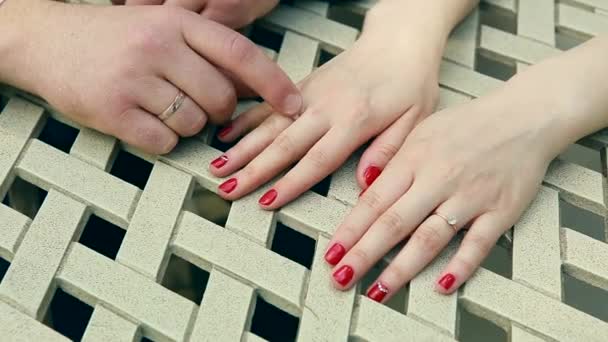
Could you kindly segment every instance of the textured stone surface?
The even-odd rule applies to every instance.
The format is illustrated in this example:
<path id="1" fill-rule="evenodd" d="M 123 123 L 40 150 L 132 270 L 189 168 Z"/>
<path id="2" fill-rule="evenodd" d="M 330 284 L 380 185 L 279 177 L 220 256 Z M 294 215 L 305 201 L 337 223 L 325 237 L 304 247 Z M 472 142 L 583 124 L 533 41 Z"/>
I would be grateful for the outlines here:
<path id="1" fill-rule="evenodd" d="M 79 127 L 41 100 L 10 87 L 0 86 L 0 199 L 20 188 L 24 200 L 38 192 L 28 182 L 49 192 L 39 210 L 26 212 L 14 204 L 0 204 L 0 258 L 11 263 L 0 285 L 0 339 L 14 341 L 64 341 L 68 339 L 42 323 L 50 301 L 58 288 L 94 308 L 83 337 L 85 341 L 138 341 L 143 337 L 158 341 L 266 341 L 267 337 L 251 332 L 258 297 L 299 321 L 295 335 L 298 341 L 452 341 L 463 336 L 462 310 L 498 325 L 512 341 L 608 341 L 607 317 L 567 301 L 567 275 L 605 294 L 608 290 L 608 237 L 606 203 L 608 129 L 596 133 L 580 141 L 597 155 L 597 168 L 571 160 L 553 161 L 538 195 L 501 246 L 506 248 L 507 270 L 483 268 L 456 294 L 446 297 L 434 293 L 433 281 L 458 247 L 461 238 L 455 239 L 436 261 L 413 280 L 391 308 L 366 299 L 361 286 L 345 293 L 334 290 L 329 282 L 330 268 L 323 262 L 323 254 L 331 235 L 360 194 L 355 176 L 360 150 L 331 177 L 327 196 L 310 191 L 277 212 L 260 211 L 256 200 L 267 187 L 232 203 L 224 225 L 214 223 L 187 205 L 197 185 L 214 193 L 222 180 L 211 176 L 207 165 L 222 152 L 213 142 L 214 127 L 209 127 L 192 139 L 184 139 L 172 153 L 153 157 L 93 130 Z M 498 89 L 508 77 L 595 35 L 608 32 L 608 3 L 604 0 L 485 0 L 451 35 L 441 67 L 439 108 L 455 106 Z M 325 60 L 351 46 L 359 34 L 362 16 L 377 2 L 373 0 L 338 2 L 296 0 L 279 8 L 256 24 L 281 39 L 271 45 L 258 38 L 255 42 L 296 81 L 302 80 Z M 166 281 L 173 255 L 210 274 L 200 303 L 181 296 Z M 115 225 L 125 234 L 114 260 L 79 242 L 82 229 L 93 214 Z M 315 240 L 310 269 L 273 250 L 278 222 Z M 121 149 L 154 164 L 143 190 L 111 174 Z M 49 116 L 80 131 L 68 151 L 38 139 Z M 567 205 L 589 216 L 591 220 L 569 220 Z M 253 101 L 242 101 L 235 115 L 257 103 Z M 109 4 L 108 0 L 70 0 L 79 3 Z M 598 296 L 599 307 L 608 307 L 607 296 Z M 212 205 L 204 199 L 199 208 Z M 257 34 L 255 29 L 246 29 L 246 34 Z"/>

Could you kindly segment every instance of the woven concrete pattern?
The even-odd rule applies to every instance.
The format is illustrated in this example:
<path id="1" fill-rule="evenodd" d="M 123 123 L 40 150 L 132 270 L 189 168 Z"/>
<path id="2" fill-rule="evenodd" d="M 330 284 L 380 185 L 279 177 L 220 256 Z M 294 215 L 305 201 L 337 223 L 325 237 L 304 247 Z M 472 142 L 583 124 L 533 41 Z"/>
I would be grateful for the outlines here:
<path id="1" fill-rule="evenodd" d="M 565 275 L 608 292 L 608 228 L 593 237 L 561 224 L 562 202 L 606 219 L 607 131 L 599 132 L 578 142 L 602 155 L 601 171 L 558 159 L 551 166 L 539 195 L 513 230 L 499 243 L 509 251 L 512 267 L 507 278 L 483 267 L 458 293 L 447 297 L 433 293 L 433 280 L 458 245 L 456 241 L 386 307 L 363 296 L 361 287 L 347 292 L 336 292 L 329 283 L 330 271 L 322 257 L 330 236 L 358 195 L 354 179 L 355 157 L 332 176 L 327 196 L 310 191 L 278 212 L 259 211 L 256 201 L 262 190 L 233 203 L 224 228 L 186 209 L 185 204 L 198 186 L 214 192 L 221 181 L 208 172 L 208 163 L 222 152 L 211 146 L 213 128 L 209 128 L 195 138 L 181 142 L 175 151 L 162 157 L 144 155 L 110 137 L 77 126 L 35 98 L 3 86 L 0 105 L 0 200 L 18 179 L 49 192 L 33 219 L 6 204 L 0 204 L 0 257 L 11 264 L 0 284 L 0 335 L 4 341 L 62 341 L 68 339 L 41 323 L 58 288 L 94 308 L 83 338 L 88 341 L 133 341 L 145 337 L 155 341 L 263 341 L 250 328 L 258 297 L 299 320 L 296 338 L 300 341 L 438 341 L 458 339 L 462 309 L 502 327 L 512 341 L 608 341 L 608 323 L 563 301 L 563 279 Z M 498 87 L 511 74 L 608 30 L 608 2 L 604 0 L 487 0 L 452 33 L 441 68 L 441 108 L 461 103 Z M 283 38 L 278 50 L 266 49 L 295 81 L 303 78 L 319 64 L 320 56 L 339 53 L 353 44 L 360 31 L 343 23 L 362 17 L 375 1 L 349 2 L 331 5 L 326 2 L 295 0 L 292 5 L 283 5 L 255 25 Z M 160 285 L 173 254 L 210 273 L 200 305 Z M 126 231 L 114 261 L 79 242 L 83 228 L 93 215 Z M 278 222 L 317 241 L 310 268 L 270 250 Z M 121 149 L 153 163 L 153 169 L 143 190 L 109 173 Z M 80 130 L 68 154 L 38 139 L 49 116 Z"/>

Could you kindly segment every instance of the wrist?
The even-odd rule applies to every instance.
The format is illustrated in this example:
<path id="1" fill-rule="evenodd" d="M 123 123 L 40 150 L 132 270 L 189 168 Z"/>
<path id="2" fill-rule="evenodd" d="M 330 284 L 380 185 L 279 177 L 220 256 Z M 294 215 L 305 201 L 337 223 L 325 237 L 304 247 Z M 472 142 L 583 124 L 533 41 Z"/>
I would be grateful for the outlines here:
<path id="1" fill-rule="evenodd" d="M 594 39 L 561 55 L 530 67 L 507 82 L 503 90 L 499 91 L 505 98 L 503 105 L 518 108 L 519 113 L 525 115 L 521 119 L 539 127 L 548 127 L 543 134 L 548 150 L 555 156 L 569 145 L 589 134 L 608 126 L 608 84 L 606 80 L 608 69 L 604 62 L 608 56 L 608 37 Z"/>
<path id="2" fill-rule="evenodd" d="M 33 93 L 37 91 L 36 87 L 44 71 L 37 67 L 36 60 L 46 55 L 42 43 L 47 39 L 41 36 L 46 32 L 46 19 L 53 15 L 51 9 L 62 4 L 46 0 L 6 0 L 0 8 L 0 30 L 2 34 L 0 38 L 0 81 Z"/>
<path id="3" fill-rule="evenodd" d="M 448 37 L 453 27 L 449 22 L 445 13 L 432 2 L 428 2 L 408 0 L 382 0 L 367 13 L 362 33 L 356 44 L 374 48 L 383 55 L 391 54 L 398 58 L 416 59 L 421 65 L 427 65 L 438 73 L 440 64 Z M 402 59 L 398 63 L 404 63 Z"/>
<path id="4" fill-rule="evenodd" d="M 433 1 L 403 0 L 382 0 L 369 10 L 366 16 L 362 34 L 362 36 L 372 34 L 376 35 L 387 34 L 391 41 L 392 45 L 401 45 L 412 44 L 406 39 L 401 39 L 402 36 L 408 37 L 417 36 L 418 40 L 426 40 L 437 41 L 444 44 L 453 28 L 457 24 L 450 14 L 449 7 Z"/>

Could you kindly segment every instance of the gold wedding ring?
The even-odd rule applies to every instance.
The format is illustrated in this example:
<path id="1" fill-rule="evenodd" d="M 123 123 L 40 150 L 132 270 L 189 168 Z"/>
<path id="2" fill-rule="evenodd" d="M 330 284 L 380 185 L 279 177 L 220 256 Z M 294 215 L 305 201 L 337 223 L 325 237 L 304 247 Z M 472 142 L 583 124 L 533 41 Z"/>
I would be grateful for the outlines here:
<path id="1" fill-rule="evenodd" d="M 179 91 L 177 95 L 173 101 L 165 111 L 159 115 L 159 119 L 163 121 L 165 121 L 168 119 L 178 111 L 183 104 L 186 98 L 186 95 L 181 91 Z"/>

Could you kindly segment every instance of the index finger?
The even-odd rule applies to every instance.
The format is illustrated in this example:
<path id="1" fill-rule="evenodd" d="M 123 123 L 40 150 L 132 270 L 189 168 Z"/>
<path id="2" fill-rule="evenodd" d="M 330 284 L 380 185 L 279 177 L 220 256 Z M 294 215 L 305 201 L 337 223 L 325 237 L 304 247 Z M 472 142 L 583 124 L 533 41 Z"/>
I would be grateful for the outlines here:
<path id="1" fill-rule="evenodd" d="M 296 86 L 283 71 L 252 42 L 241 34 L 215 22 L 204 19 L 194 13 L 184 13 L 182 24 L 182 31 L 186 41 L 197 53 L 216 65 L 230 71 L 255 91 L 277 111 L 289 115 L 295 115 L 300 113 L 303 104 L 302 98 Z"/>

